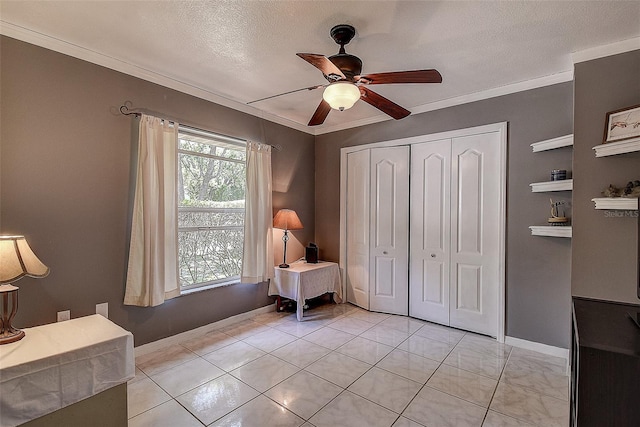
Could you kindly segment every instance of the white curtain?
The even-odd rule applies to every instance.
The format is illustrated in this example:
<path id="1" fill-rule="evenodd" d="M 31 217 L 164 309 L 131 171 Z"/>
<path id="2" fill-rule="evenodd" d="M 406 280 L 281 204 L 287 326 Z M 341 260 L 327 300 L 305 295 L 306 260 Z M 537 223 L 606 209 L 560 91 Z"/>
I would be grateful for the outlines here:
<path id="1" fill-rule="evenodd" d="M 136 181 L 129 258 L 124 304 L 142 306 L 156 306 L 168 299 L 179 295 L 177 222 L 177 146 L 178 124 L 173 125 L 158 118 L 142 114 L 140 122 Z"/>
<path id="2" fill-rule="evenodd" d="M 273 220 L 272 199 L 271 145 L 248 142 L 247 147 L 246 189 L 245 205 L 244 242 L 241 282 L 246 283 L 259 283 L 273 277 L 273 247 L 272 224 Z"/>

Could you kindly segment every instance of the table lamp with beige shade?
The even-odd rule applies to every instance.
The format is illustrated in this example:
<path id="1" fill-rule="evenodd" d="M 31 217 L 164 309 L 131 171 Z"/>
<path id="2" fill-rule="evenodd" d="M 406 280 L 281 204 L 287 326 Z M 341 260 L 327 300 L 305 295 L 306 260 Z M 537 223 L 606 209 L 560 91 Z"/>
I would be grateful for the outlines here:
<path id="1" fill-rule="evenodd" d="M 303 229 L 303 225 L 295 211 L 290 209 L 281 209 L 276 214 L 273 221 L 273 228 L 284 229 L 283 239 L 283 263 L 278 266 L 281 268 L 288 268 L 289 266 L 286 262 L 286 255 L 287 241 L 289 240 L 288 231 L 291 230 L 296 230 Z"/>
<path id="2" fill-rule="evenodd" d="M 38 259 L 31 249 L 24 236 L 0 236 L 0 298 L 1 302 L 0 311 L 0 345 L 10 343 L 21 340 L 25 335 L 24 331 L 14 328 L 11 323 L 17 312 L 18 306 L 18 287 L 10 284 L 26 276 L 36 278 L 41 278 L 49 275 L 49 268 Z"/>

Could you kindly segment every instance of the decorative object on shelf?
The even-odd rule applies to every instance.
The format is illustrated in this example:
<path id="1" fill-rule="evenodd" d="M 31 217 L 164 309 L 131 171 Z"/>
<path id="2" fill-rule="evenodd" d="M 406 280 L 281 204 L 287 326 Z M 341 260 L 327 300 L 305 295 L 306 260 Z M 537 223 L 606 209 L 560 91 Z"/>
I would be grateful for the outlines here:
<path id="1" fill-rule="evenodd" d="M 600 193 L 604 196 L 611 198 L 621 197 L 628 198 L 636 198 L 640 197 L 640 180 L 635 180 L 633 181 L 629 181 L 625 187 L 626 188 L 620 188 L 615 186 L 611 184 Z"/>
<path id="2" fill-rule="evenodd" d="M 610 198 L 621 197 L 622 193 L 622 190 L 614 185 L 611 184 L 601 192 L 602 195 Z"/>
<path id="3" fill-rule="evenodd" d="M 636 181 L 631 181 L 627 183 L 627 185 L 623 191 L 623 197 L 637 198 L 640 197 L 640 181 L 638 180 L 634 180 Z"/>
<path id="4" fill-rule="evenodd" d="M 615 142 L 640 136 L 640 105 L 637 105 L 628 107 L 606 113 L 606 123 L 603 143 Z"/>
<path id="5" fill-rule="evenodd" d="M 19 288 L 10 284 L 26 276 L 37 278 L 46 277 L 49 273 L 49 268 L 38 259 L 29 246 L 24 236 L 0 236 L 0 294 L 2 302 L 1 311 L 0 338 L 0 345 L 10 343 L 21 340 L 25 335 L 24 331 L 14 328 L 11 323 L 17 312 L 18 306 L 18 292 Z"/>
<path id="6" fill-rule="evenodd" d="M 289 240 L 288 231 L 291 230 L 296 230 L 303 229 L 303 225 L 294 210 L 286 209 L 280 209 L 274 218 L 272 227 L 284 230 L 283 239 L 283 263 L 278 266 L 281 268 L 288 268 L 289 266 L 286 262 L 286 257 L 287 241 Z"/>
<path id="7" fill-rule="evenodd" d="M 553 181 L 566 180 L 567 178 L 567 171 L 565 170 L 552 170 L 551 175 L 551 180 Z"/>
<path id="8" fill-rule="evenodd" d="M 564 216 L 564 210 L 561 210 L 561 206 L 567 204 L 563 201 L 559 201 L 555 202 L 550 198 L 551 208 L 551 216 L 548 220 L 548 223 L 553 226 L 563 226 L 568 225 L 570 219 Z"/>

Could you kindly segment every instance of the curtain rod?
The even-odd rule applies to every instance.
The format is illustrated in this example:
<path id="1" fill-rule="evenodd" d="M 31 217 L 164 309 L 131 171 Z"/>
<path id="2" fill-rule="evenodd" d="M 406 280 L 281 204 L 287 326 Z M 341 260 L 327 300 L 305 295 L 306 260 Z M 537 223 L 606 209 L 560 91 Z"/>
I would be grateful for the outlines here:
<path id="1" fill-rule="evenodd" d="M 119 108 L 120 114 L 127 116 L 132 115 L 139 117 L 143 114 L 147 114 L 157 116 L 163 116 L 162 119 L 174 123 L 183 124 L 184 126 L 192 129 L 198 131 L 211 134 L 212 133 L 219 137 L 235 142 L 239 142 L 246 143 L 247 141 L 242 139 L 221 134 L 211 131 L 199 128 L 195 126 L 190 125 L 174 118 L 149 110 L 141 108 L 130 109 L 126 102 Z M 282 149 L 281 145 L 276 145 L 269 144 L 274 150 L 281 151 Z"/>

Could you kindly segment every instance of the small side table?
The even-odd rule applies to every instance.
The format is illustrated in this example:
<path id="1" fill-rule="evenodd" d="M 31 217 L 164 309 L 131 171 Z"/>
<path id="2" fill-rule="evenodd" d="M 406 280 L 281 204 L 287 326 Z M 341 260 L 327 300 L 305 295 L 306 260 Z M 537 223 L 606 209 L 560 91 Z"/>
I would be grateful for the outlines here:
<path id="1" fill-rule="evenodd" d="M 305 300 L 317 297 L 327 293 L 333 293 L 335 301 L 339 303 L 342 301 L 342 288 L 338 263 L 321 261 L 317 263 L 307 263 L 302 261 L 293 263 L 287 268 L 274 267 L 274 278 L 270 281 L 268 295 L 272 296 L 283 297 L 296 301 L 297 305 L 297 309 L 296 313 L 298 321 L 302 320 Z"/>

